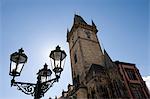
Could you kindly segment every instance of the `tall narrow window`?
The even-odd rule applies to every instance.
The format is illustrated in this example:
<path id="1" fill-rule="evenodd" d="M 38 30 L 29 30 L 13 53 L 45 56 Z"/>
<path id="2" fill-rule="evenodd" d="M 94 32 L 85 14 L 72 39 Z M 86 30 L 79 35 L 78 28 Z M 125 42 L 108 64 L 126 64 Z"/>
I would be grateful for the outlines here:
<path id="1" fill-rule="evenodd" d="M 77 52 L 75 50 L 74 57 L 74 62 L 76 65 L 77 61 Z"/>
<path id="2" fill-rule="evenodd" d="M 130 69 L 126 69 L 127 74 L 130 80 L 137 80 L 137 78 L 135 74 L 134 70 Z"/>
<path id="3" fill-rule="evenodd" d="M 116 93 L 117 96 L 120 97 L 121 97 L 122 93 L 121 95 L 121 89 L 119 85 L 118 81 L 116 81 L 114 80 L 113 82 Z"/>
<path id="4" fill-rule="evenodd" d="M 143 92 L 140 87 L 136 87 L 138 86 L 131 88 L 132 92 L 134 98 L 138 99 L 142 99 L 145 98 L 143 94 Z"/>

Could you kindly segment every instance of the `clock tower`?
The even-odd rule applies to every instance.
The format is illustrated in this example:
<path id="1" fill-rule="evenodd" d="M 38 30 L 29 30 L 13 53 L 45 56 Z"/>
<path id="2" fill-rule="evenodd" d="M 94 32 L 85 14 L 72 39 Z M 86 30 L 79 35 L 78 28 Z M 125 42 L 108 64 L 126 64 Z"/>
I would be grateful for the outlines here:
<path id="1" fill-rule="evenodd" d="M 98 30 L 97 30 L 96 26 L 93 21 L 91 25 L 87 24 L 80 15 L 75 15 L 74 18 L 73 26 L 72 26 L 71 30 L 67 30 L 67 42 L 69 43 L 70 55 L 71 63 L 72 75 L 73 83 L 72 85 L 68 84 L 68 91 L 63 91 L 61 96 L 60 99 L 105 99 L 115 98 L 120 99 L 124 98 L 126 99 L 130 98 L 139 99 L 148 98 L 150 97 L 149 92 L 145 84 L 145 83 L 140 75 L 139 71 L 136 67 L 135 64 L 123 62 L 115 61 L 112 60 L 106 51 L 107 50 L 102 50 L 102 49 L 98 40 L 97 35 Z"/>
<path id="2" fill-rule="evenodd" d="M 70 54 L 71 62 L 72 72 L 73 84 L 75 80 L 75 78 L 80 79 L 80 81 L 84 81 L 85 75 L 86 73 L 89 69 L 92 64 L 96 64 L 104 66 L 103 63 L 103 53 L 99 42 L 96 33 L 97 35 L 98 30 L 97 30 L 96 26 L 92 20 L 92 25 L 87 24 L 80 15 L 75 15 L 74 18 L 74 22 L 72 27 L 70 31 L 68 29 L 67 32 L 67 41 L 69 44 Z"/>

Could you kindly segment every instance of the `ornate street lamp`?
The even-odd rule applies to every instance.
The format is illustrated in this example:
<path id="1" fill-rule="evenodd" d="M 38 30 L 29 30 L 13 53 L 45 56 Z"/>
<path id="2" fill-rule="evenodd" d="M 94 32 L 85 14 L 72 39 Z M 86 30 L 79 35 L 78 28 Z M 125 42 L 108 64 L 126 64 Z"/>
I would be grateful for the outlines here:
<path id="1" fill-rule="evenodd" d="M 24 66 L 24 65 L 27 61 L 27 57 L 23 52 L 25 51 L 22 49 L 23 48 L 19 49 L 19 51 L 12 54 L 11 53 L 10 60 L 10 70 L 9 75 L 16 77 L 14 76 L 20 76 L 20 74 Z"/>
<path id="2" fill-rule="evenodd" d="M 60 77 L 60 75 L 63 70 L 64 61 L 66 57 L 66 55 L 65 51 L 61 50 L 59 46 L 57 46 L 55 50 L 51 51 L 50 56 L 50 57 L 52 64 L 52 68 L 54 72 L 56 77 L 51 79 L 52 70 L 48 69 L 48 65 L 45 63 L 44 67 L 38 71 L 37 76 L 37 83 L 32 83 L 20 82 L 16 82 L 15 79 L 16 76 L 20 76 L 22 70 L 24 65 L 27 61 L 27 56 L 22 52 L 24 52 L 22 48 L 18 50 L 20 51 L 18 52 L 16 52 L 10 55 L 10 70 L 9 75 L 14 77 L 13 78 L 11 81 L 11 86 L 17 86 L 19 90 L 20 90 L 25 93 L 25 94 L 34 96 L 34 99 L 39 99 L 44 96 L 44 95 L 52 86 L 54 82 L 58 82 L 58 80 Z"/>
<path id="3" fill-rule="evenodd" d="M 54 72 L 55 72 L 56 77 L 59 77 L 61 73 L 63 70 L 63 68 L 65 60 L 66 55 L 65 51 L 61 50 L 59 46 L 57 46 L 55 50 L 51 51 L 50 56 L 49 56 L 51 60 L 51 63 L 53 67 L 52 67 Z"/>

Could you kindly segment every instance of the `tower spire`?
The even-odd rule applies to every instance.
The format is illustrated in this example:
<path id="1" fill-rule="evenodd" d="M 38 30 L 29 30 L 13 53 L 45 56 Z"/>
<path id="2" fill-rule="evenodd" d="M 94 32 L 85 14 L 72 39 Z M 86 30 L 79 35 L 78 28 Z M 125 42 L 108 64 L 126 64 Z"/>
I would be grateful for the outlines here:
<path id="1" fill-rule="evenodd" d="M 67 35 L 69 33 L 69 29 L 67 27 Z"/>
<path id="2" fill-rule="evenodd" d="M 94 23 L 92 19 L 92 26 L 96 27 L 95 23 Z"/>
<path id="3" fill-rule="evenodd" d="M 74 19 L 74 24 L 79 24 L 79 23 L 83 24 L 87 24 L 81 16 L 75 14 Z"/>

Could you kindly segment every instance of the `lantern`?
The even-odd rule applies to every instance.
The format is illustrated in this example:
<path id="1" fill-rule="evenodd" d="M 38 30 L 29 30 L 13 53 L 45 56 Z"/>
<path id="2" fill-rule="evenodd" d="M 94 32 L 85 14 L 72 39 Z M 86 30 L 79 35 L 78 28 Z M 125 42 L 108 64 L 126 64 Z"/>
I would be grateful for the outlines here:
<path id="1" fill-rule="evenodd" d="M 10 55 L 10 70 L 9 75 L 16 77 L 14 76 L 20 76 L 20 74 L 24 66 L 24 65 L 27 61 L 27 57 L 23 52 L 25 51 L 22 49 L 23 48 L 19 49 L 19 51 L 14 53 Z"/>
<path id="2" fill-rule="evenodd" d="M 60 76 L 60 75 L 63 70 L 64 63 L 65 61 L 66 55 L 65 51 L 61 50 L 59 46 L 57 46 L 55 50 L 51 51 L 50 56 L 52 67 L 53 71 L 54 71 L 56 76 Z"/>
<path id="3" fill-rule="evenodd" d="M 45 62 L 44 68 L 38 71 L 40 72 L 36 73 L 38 74 L 39 79 L 42 83 L 47 81 L 50 80 L 50 79 L 52 72 L 51 70 L 47 68 L 48 66 Z"/>

